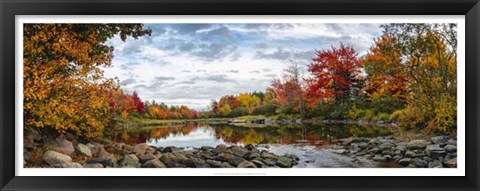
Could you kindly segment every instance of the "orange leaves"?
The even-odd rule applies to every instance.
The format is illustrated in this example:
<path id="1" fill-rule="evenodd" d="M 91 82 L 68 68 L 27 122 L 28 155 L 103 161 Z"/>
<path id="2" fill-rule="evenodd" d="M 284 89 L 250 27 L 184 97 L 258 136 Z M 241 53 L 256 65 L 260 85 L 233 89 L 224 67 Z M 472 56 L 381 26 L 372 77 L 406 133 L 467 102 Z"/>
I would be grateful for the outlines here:
<path id="1" fill-rule="evenodd" d="M 88 138 L 101 135 L 105 126 L 108 124 L 111 113 L 108 109 L 106 90 L 116 88 L 116 84 L 104 78 L 102 71 L 97 66 L 109 66 L 111 61 L 111 48 L 103 44 L 121 30 L 127 30 L 127 34 L 137 37 L 141 34 L 148 34 L 148 31 L 142 30 L 141 25 L 129 24 L 120 26 L 97 24 L 92 25 L 86 24 L 24 24 L 24 53 L 23 57 L 24 67 L 24 106 L 25 125 L 37 127 L 47 127 L 55 129 L 61 133 L 69 131 Z"/>

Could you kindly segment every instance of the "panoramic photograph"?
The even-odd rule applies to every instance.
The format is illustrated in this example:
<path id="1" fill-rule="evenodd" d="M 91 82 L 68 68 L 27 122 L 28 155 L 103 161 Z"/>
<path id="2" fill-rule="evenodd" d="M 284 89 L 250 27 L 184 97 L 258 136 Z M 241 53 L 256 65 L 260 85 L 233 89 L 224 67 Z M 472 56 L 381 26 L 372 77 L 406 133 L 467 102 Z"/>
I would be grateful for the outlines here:
<path id="1" fill-rule="evenodd" d="M 23 32 L 23 168 L 457 168 L 457 25 L 452 23 L 104 23 L 23 23 Z"/>

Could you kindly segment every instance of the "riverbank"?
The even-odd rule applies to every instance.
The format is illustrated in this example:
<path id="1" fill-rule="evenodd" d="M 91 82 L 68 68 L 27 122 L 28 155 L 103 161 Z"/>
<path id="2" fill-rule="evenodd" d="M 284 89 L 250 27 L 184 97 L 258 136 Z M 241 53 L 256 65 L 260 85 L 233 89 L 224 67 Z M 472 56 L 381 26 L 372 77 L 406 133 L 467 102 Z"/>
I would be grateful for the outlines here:
<path id="1" fill-rule="evenodd" d="M 445 135 L 446 136 L 436 136 L 432 137 L 427 140 L 421 139 L 412 140 L 407 142 L 401 141 L 391 136 L 372 138 L 353 138 L 339 139 L 335 141 L 335 145 L 331 146 L 332 152 L 350 157 L 355 161 L 364 158 L 378 162 L 392 162 L 397 164 L 401 167 L 416 168 L 457 168 L 457 143 L 455 139 Z"/>
<path id="2" fill-rule="evenodd" d="M 67 136 L 61 136 L 54 139 L 44 138 L 34 131 L 31 131 L 26 137 L 24 141 L 24 166 L 28 168 L 290 168 L 297 164 L 299 159 L 296 156 L 287 154 L 280 156 L 250 144 L 243 146 L 228 146 L 221 144 L 215 147 L 203 146 L 199 148 L 192 148 L 188 149 L 173 147 L 175 146 L 161 147 L 151 146 L 145 143 L 130 145 L 122 143 L 102 144 L 97 142 L 79 143 L 78 141 Z"/>

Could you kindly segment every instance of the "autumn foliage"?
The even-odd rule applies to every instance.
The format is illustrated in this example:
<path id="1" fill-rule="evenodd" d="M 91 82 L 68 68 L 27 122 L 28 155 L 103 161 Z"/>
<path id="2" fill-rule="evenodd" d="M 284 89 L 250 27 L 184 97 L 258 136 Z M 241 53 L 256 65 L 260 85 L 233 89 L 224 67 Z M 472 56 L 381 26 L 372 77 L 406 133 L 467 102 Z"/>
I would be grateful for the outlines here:
<path id="1" fill-rule="evenodd" d="M 93 137 L 100 136 L 109 122 L 111 114 L 109 110 L 108 97 L 110 91 L 118 88 L 116 82 L 112 79 L 103 78 L 103 73 L 100 67 L 107 67 L 111 66 L 113 48 L 104 44 L 107 40 L 118 34 L 125 41 L 128 35 L 134 38 L 150 34 L 150 30 L 143 29 L 141 24 L 25 24 L 23 30 L 24 34 L 23 38 L 24 50 L 23 58 L 24 100 L 24 125 L 40 128 L 54 129 L 62 133 L 69 131 L 84 137 Z"/>
<path id="2" fill-rule="evenodd" d="M 354 47 L 346 46 L 341 43 L 339 48 L 332 47 L 330 50 L 317 51 L 312 63 L 308 69 L 312 77 L 307 79 L 308 88 L 307 89 L 307 94 L 309 98 L 309 105 L 315 104 L 319 101 L 343 100 L 349 97 L 358 95 L 361 87 L 361 78 L 360 74 L 361 70 L 360 65 L 360 61 L 357 57 L 357 54 L 353 48 Z"/>
<path id="3" fill-rule="evenodd" d="M 456 24 L 394 24 L 382 25 L 383 32 L 364 55 L 359 55 L 353 47 L 341 43 L 328 49 L 316 51 L 310 64 L 304 66 L 307 73 L 303 78 L 301 65 L 292 61 L 285 68 L 284 75 L 279 79 L 275 79 L 264 92 L 245 92 L 221 97 L 217 100 L 212 100 L 209 112 L 199 112 L 184 105 L 171 106 L 153 101 L 143 101 L 137 92 L 127 93 L 120 89 L 117 80 L 104 77 L 101 67 L 108 67 L 112 66 L 113 48 L 105 44 L 108 39 L 119 37 L 124 41 L 129 37 L 136 38 L 151 34 L 151 30 L 143 29 L 143 24 L 25 24 L 23 30 L 24 35 L 23 76 L 24 124 L 31 127 L 63 133 L 70 132 L 78 136 L 89 138 L 101 136 L 106 127 L 111 127 L 115 122 L 128 120 L 132 118 L 151 119 L 194 119 L 210 117 L 236 117 L 246 115 L 294 115 L 303 118 L 345 119 L 383 121 L 395 122 L 405 129 L 418 129 L 430 132 L 455 133 L 456 129 L 457 84 L 456 80 L 457 50 Z"/>

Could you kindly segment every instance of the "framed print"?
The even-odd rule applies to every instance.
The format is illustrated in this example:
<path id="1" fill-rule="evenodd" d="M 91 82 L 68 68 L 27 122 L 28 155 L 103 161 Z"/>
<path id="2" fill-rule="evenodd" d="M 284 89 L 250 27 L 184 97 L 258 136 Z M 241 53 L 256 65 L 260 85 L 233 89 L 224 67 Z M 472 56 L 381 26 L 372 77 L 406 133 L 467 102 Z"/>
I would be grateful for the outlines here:
<path id="1" fill-rule="evenodd" d="M 98 2 L 79 1 L 53 2 L 2 1 L 1 64 L 1 179 L 2 190 L 47 190 L 54 189 L 77 190 L 213 190 L 288 190 L 292 189 L 369 190 L 375 188 L 398 190 L 478 190 L 478 23 L 479 9 L 477 1 L 401 2 L 331 2 L 327 1 L 225 2 L 102 1 Z"/>

